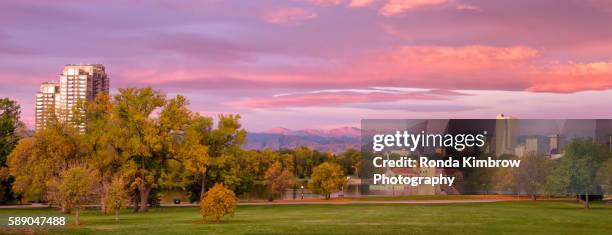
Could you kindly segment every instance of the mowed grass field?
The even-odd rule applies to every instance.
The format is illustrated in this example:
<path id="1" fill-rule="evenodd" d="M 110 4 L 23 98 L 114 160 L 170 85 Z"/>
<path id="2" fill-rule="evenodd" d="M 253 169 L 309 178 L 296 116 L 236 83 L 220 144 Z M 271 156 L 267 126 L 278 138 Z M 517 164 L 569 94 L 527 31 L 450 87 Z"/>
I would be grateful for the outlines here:
<path id="1" fill-rule="evenodd" d="M 584 210 L 580 204 L 574 202 L 532 201 L 426 205 L 404 204 L 400 205 L 382 204 L 316 205 L 273 205 L 239 206 L 234 217 L 230 217 L 218 224 L 210 223 L 202 224 L 197 207 L 154 208 L 150 212 L 137 214 L 128 210 L 122 211 L 121 220 L 116 223 L 112 215 L 102 215 L 96 210 L 86 210 L 82 216 L 82 225 L 78 226 L 70 225 L 58 228 L 16 230 L 2 227 L 0 233 L 13 232 L 38 232 L 48 234 L 273 234 L 501 234 L 612 234 L 612 205 L 607 205 L 602 202 L 595 202 L 590 210 Z M 56 211 L 51 209 L 0 209 L 0 217 L 5 225 L 8 216 L 62 215 Z M 69 222 L 74 221 L 74 215 L 70 215 Z"/>

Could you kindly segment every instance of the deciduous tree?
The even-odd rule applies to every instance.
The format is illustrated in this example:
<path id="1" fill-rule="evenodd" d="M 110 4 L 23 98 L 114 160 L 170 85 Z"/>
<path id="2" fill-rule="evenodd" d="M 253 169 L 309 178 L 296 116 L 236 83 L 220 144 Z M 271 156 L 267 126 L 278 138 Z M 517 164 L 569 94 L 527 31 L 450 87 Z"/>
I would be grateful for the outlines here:
<path id="1" fill-rule="evenodd" d="M 114 211 L 115 215 L 115 220 L 118 221 L 119 219 L 119 211 L 127 205 L 127 201 L 129 197 L 124 180 L 120 177 L 114 177 L 110 184 L 104 190 L 103 200 L 108 209 Z"/>
<path id="2" fill-rule="evenodd" d="M 17 102 L 3 97 L 0 101 L 0 204 L 4 204 L 13 198 L 12 183 L 14 179 L 9 174 L 7 163 L 7 158 L 8 156 L 18 143 L 20 137 L 17 129 L 23 128 L 24 126 L 20 119 L 20 107 Z"/>
<path id="3" fill-rule="evenodd" d="M 549 177 L 549 188 L 558 193 L 563 192 L 576 194 L 579 199 L 583 201 L 585 210 L 589 208 L 589 195 L 593 195 L 593 193 L 598 193 L 599 181 L 597 177 L 597 172 L 602 164 L 610 157 L 610 153 L 604 146 L 597 143 L 590 139 L 575 139 L 566 147 L 563 156 L 558 163 L 554 164 L 555 168 L 551 171 L 552 173 Z"/>
<path id="4" fill-rule="evenodd" d="M 345 183 L 345 178 L 344 173 L 339 165 L 332 163 L 325 162 L 321 164 L 314 168 L 308 184 L 309 188 L 319 195 L 324 195 L 326 199 L 330 198 L 332 193 L 340 191 L 341 186 Z"/>
<path id="5" fill-rule="evenodd" d="M 126 161 L 124 165 L 127 174 L 131 176 L 132 186 L 136 188 L 138 193 L 138 211 L 143 212 L 148 211 L 148 199 L 152 189 L 158 186 L 158 180 L 162 172 L 167 154 L 164 153 L 164 135 L 170 133 L 162 133 L 159 125 L 159 121 L 152 117 L 153 112 L 166 104 L 165 96 L 162 92 L 154 90 L 150 87 L 138 89 L 134 88 L 119 89 L 119 94 L 115 96 L 115 110 L 118 120 L 117 124 L 121 131 L 116 137 L 121 144 L 120 149 L 121 154 L 126 157 Z"/>
<path id="6" fill-rule="evenodd" d="M 277 196 L 281 197 L 285 190 L 293 186 L 295 182 L 294 181 L 293 173 L 286 169 L 283 169 L 281 163 L 277 161 L 270 167 L 268 169 L 265 174 L 265 181 L 267 185 L 270 192 L 271 192 L 270 201 L 271 201 Z"/>
<path id="7" fill-rule="evenodd" d="M 519 184 L 524 191 L 534 200 L 536 200 L 538 194 L 544 187 L 546 183 L 547 169 L 547 159 L 545 156 L 538 154 L 534 152 L 530 152 L 521 158 L 520 168 L 516 169 L 517 173 L 515 178 L 517 186 Z"/>
<path id="8" fill-rule="evenodd" d="M 76 209 L 75 220 L 76 225 L 80 225 L 80 214 L 81 206 L 86 203 L 93 200 L 93 196 L 96 194 L 95 190 L 97 189 L 99 179 L 97 173 L 93 170 L 85 166 L 76 165 L 69 168 L 61 173 L 60 177 L 58 198 L 55 200 L 60 200 L 62 204 L 63 204 L 70 208 Z"/>

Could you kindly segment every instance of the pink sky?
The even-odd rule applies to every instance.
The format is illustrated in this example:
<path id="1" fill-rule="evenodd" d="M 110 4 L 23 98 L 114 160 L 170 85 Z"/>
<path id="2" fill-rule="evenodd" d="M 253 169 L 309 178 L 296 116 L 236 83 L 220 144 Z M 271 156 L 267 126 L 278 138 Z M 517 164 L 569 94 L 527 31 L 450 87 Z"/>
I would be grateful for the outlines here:
<path id="1" fill-rule="evenodd" d="M 361 118 L 491 118 L 500 112 L 523 118 L 612 118 L 612 26 L 612 2 L 604 0 L 479 1 L 457 0 L 315 0 L 251 1 L 212 0 L 190 1 L 179 0 L 153 1 L 9 1 L 0 1 L 0 96 L 18 100 L 22 106 L 24 122 L 33 125 L 34 95 L 40 83 L 57 79 L 63 65 L 70 63 L 103 63 L 111 77 L 111 93 L 120 87 L 150 85 L 171 95 L 184 93 L 191 101 L 191 109 L 205 114 L 240 113 L 247 130 L 260 131 L 279 126 L 295 129 L 310 128 L 329 128 L 349 125 L 358 126 Z"/>

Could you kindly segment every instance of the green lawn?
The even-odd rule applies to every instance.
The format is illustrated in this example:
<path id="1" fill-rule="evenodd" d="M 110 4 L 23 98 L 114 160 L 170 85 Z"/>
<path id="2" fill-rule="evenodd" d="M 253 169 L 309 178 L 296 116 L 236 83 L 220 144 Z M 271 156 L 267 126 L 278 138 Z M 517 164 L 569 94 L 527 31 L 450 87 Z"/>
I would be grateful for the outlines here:
<path id="1" fill-rule="evenodd" d="M 521 202 L 506 202 L 438 205 L 385 205 L 365 204 L 343 205 L 292 205 L 240 206 L 235 216 L 219 224 L 201 224 L 197 208 L 174 208 L 154 209 L 149 213 L 135 214 L 126 210 L 121 216 L 121 221 L 117 224 L 111 215 L 101 215 L 95 210 L 89 210 L 84 213 L 81 226 L 70 226 L 58 229 L 48 229 L 42 232 L 55 233 L 83 234 L 98 233 L 129 234 L 266 234 L 444 234 L 489 234 L 493 233 L 526 234 L 540 233 L 549 234 L 612 234 L 612 206 L 597 202 L 593 204 L 591 210 L 583 210 L 581 205 L 573 202 L 539 202 L 523 201 Z M 0 209 L 0 217 L 4 225 L 8 216 L 59 215 L 56 211 L 48 209 Z M 1 233 L 9 230 L 0 230 Z"/>

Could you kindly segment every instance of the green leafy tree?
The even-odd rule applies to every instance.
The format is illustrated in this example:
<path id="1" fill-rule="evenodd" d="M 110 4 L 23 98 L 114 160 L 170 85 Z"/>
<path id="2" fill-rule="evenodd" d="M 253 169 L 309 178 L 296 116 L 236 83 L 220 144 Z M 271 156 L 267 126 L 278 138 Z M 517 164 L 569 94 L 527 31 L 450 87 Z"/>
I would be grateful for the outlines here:
<path id="1" fill-rule="evenodd" d="M 208 146 L 206 146 L 204 140 L 212 128 L 212 119 L 208 117 L 204 117 L 197 114 L 191 118 L 189 127 L 184 132 L 184 144 L 177 148 L 182 159 L 182 163 L 185 170 L 184 181 L 185 183 L 194 182 L 199 186 L 199 192 L 197 195 L 199 199 L 204 195 L 206 184 L 206 179 L 207 171 L 211 164 L 208 151 Z"/>
<path id="2" fill-rule="evenodd" d="M 358 175 L 358 171 L 360 167 L 361 161 L 361 152 L 355 149 L 348 149 L 339 155 L 337 159 L 338 163 L 342 166 L 345 171 L 349 175 L 353 174 L 354 175 Z"/>
<path id="3" fill-rule="evenodd" d="M 7 164 L 7 158 L 19 141 L 19 136 L 18 129 L 24 127 L 23 123 L 20 122 L 20 107 L 17 102 L 3 97 L 0 101 L 0 204 L 4 204 L 13 199 L 13 193 L 11 189 L 12 183 L 14 179 L 10 176 Z"/>
<path id="4" fill-rule="evenodd" d="M 605 193 L 610 194 L 612 194 L 612 158 L 609 158 L 606 162 L 602 164 L 602 165 L 598 171 L 598 175 L 597 176 L 601 183 L 602 187 L 605 191 Z"/>
<path id="5" fill-rule="evenodd" d="M 295 184 L 294 180 L 293 173 L 286 169 L 283 169 L 281 163 L 277 161 L 270 167 L 268 169 L 265 174 L 265 181 L 271 194 L 270 197 L 270 202 L 277 196 L 281 197 L 284 192 Z"/>
<path id="6" fill-rule="evenodd" d="M 599 192 L 599 181 L 597 177 L 597 172 L 600 167 L 611 155 L 605 147 L 589 139 L 575 139 L 566 147 L 562 158 L 554 166 L 549 177 L 548 186 L 549 190 L 558 193 L 572 193 L 577 195 L 579 199 L 583 201 L 585 210 L 589 208 L 589 196 Z"/>
<path id="7" fill-rule="evenodd" d="M 321 164 L 314 168 L 308 184 L 309 188 L 319 195 L 324 195 L 326 199 L 330 198 L 332 193 L 340 191 L 341 186 L 345 183 L 345 178 L 344 173 L 341 168 L 338 164 L 325 162 Z"/>
<path id="8" fill-rule="evenodd" d="M 171 133 L 162 133 L 158 120 L 154 119 L 152 115 L 154 111 L 163 107 L 166 103 L 164 94 L 149 87 L 139 89 L 133 88 L 119 89 L 119 94 L 115 96 L 115 110 L 118 121 L 117 124 L 121 131 L 116 137 L 121 144 L 119 148 L 119 153 L 127 159 L 123 166 L 126 168 L 126 174 L 131 176 L 132 186 L 136 189 L 138 196 L 135 201 L 135 206 L 140 212 L 144 212 L 148 211 L 148 200 L 152 189 L 158 186 L 158 180 L 161 176 L 167 155 L 165 151 L 164 144 L 165 137 Z"/>
<path id="9" fill-rule="evenodd" d="M 241 183 L 239 166 L 240 160 L 239 158 L 241 150 L 246 138 L 246 132 L 239 123 L 240 115 L 219 115 L 218 123 L 216 128 L 203 133 L 202 143 L 208 148 L 209 163 L 205 174 L 202 174 L 200 190 L 202 196 L 206 191 L 208 180 L 217 183 L 222 183 L 229 188 L 235 188 Z"/>
<path id="10" fill-rule="evenodd" d="M 240 185 L 235 189 L 236 194 L 245 195 L 250 201 L 251 192 L 254 190 L 257 180 L 263 179 L 263 176 L 260 176 L 264 170 L 260 160 L 260 153 L 256 150 L 241 150 L 239 156 L 239 169 Z"/>
<path id="11" fill-rule="evenodd" d="M 84 166 L 73 166 L 62 172 L 60 178 L 58 198 L 55 199 L 60 201 L 63 204 L 70 208 L 74 208 L 76 210 L 75 219 L 75 224 L 80 225 L 80 214 L 81 206 L 86 203 L 92 201 L 97 189 L 99 178 L 95 171 Z"/>
<path id="12" fill-rule="evenodd" d="M 170 188 L 184 185 L 188 182 L 193 182 L 195 177 L 189 178 L 191 176 L 203 174 L 209 168 L 208 147 L 201 141 L 209 127 L 208 119 L 192 113 L 187 107 L 189 103 L 185 97 L 178 95 L 174 98 L 166 100 L 164 93 L 147 88 L 138 89 L 120 89 L 120 94 L 115 97 L 116 114 L 120 131 L 120 143 L 119 152 L 121 156 L 126 156 L 127 160 L 123 165 L 122 175 L 131 175 L 132 184 L 139 196 L 134 203 L 139 203 L 138 210 L 142 212 L 147 211 L 152 197 L 155 198 L 155 192 L 162 188 Z M 155 118 L 152 114 L 159 109 L 159 117 Z"/>
<path id="13" fill-rule="evenodd" d="M 215 184 L 206 194 L 202 199 L 200 203 L 200 213 L 203 217 L 203 221 L 205 223 L 206 217 L 210 216 L 218 223 L 224 215 L 229 215 L 233 216 L 234 214 L 237 202 L 237 198 L 234 193 L 234 192 L 225 187 L 223 184 Z"/>
<path id="14" fill-rule="evenodd" d="M 85 104 L 87 127 L 86 131 L 81 138 L 81 149 L 87 157 L 87 162 L 92 168 L 97 170 L 100 177 L 100 186 L 106 191 L 111 186 L 113 179 L 123 174 L 124 163 L 128 160 L 125 155 L 120 154 L 119 150 L 122 143 L 117 141 L 122 138 L 115 138 L 121 135 L 117 119 L 114 110 L 115 107 L 109 94 L 105 93 L 100 93 L 93 102 L 89 102 Z M 105 213 L 108 211 L 105 200 L 102 200 L 102 212 Z"/>
<path id="15" fill-rule="evenodd" d="M 537 154 L 538 153 L 531 152 L 522 157 L 521 160 L 520 166 L 517 170 L 517 175 L 513 178 L 517 181 L 516 184 L 520 185 L 527 194 L 530 195 L 533 200 L 536 200 L 538 194 L 544 187 L 546 183 L 547 169 L 547 159 L 545 156 Z"/>

